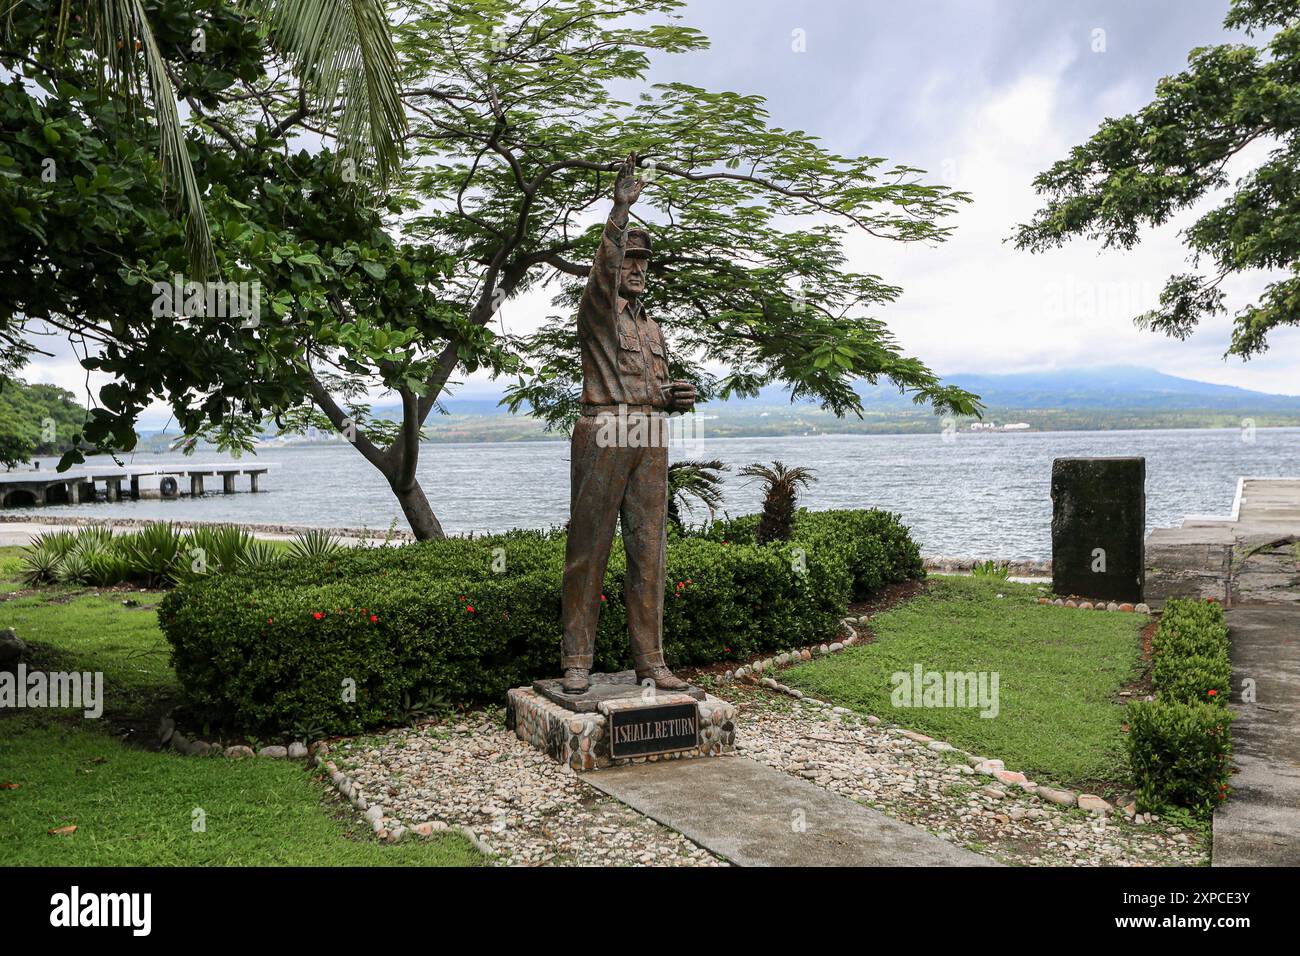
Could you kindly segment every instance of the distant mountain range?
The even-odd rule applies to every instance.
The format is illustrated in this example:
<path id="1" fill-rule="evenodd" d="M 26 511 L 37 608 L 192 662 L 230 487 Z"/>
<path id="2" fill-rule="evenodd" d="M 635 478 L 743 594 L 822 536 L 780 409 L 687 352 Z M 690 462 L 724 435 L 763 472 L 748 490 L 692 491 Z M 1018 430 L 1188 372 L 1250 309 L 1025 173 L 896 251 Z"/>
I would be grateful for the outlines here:
<path id="1" fill-rule="evenodd" d="M 943 377 L 946 383 L 960 386 L 982 397 L 986 421 L 1027 423 L 1036 430 L 1202 427 L 1235 427 L 1249 417 L 1259 426 L 1300 425 L 1300 395 L 1278 395 L 1191 380 L 1136 366 L 1110 366 L 1007 374 L 962 373 Z M 714 436 L 925 432 L 939 427 L 933 412 L 891 386 L 860 383 L 857 389 L 863 400 L 864 417 L 839 419 L 810 402 L 790 403 L 788 390 L 778 386 L 764 388 L 757 397 L 704 404 L 699 409 L 711 417 Z M 543 432 L 539 423 L 525 416 L 512 416 L 497 404 L 497 398 L 478 390 L 463 397 L 453 396 L 443 403 L 449 415 L 430 417 L 426 433 L 434 441 L 512 440 L 554 437 Z M 376 414 L 397 416 L 398 407 L 376 409 Z"/>
<path id="2" fill-rule="evenodd" d="M 1183 378 L 1132 365 L 1108 365 L 1094 368 L 1066 368 L 1045 372 L 1015 372 L 1004 376 L 970 372 L 943 377 L 947 385 L 959 385 L 983 398 L 985 424 L 1023 423 L 1035 431 L 1102 431 L 1138 428 L 1237 428 L 1248 418 L 1260 428 L 1300 425 L 1300 395 L 1278 395 Z M 930 407 L 919 406 L 891 385 L 857 384 L 864 415 L 840 419 L 810 402 L 789 402 L 789 390 L 772 385 L 754 397 L 698 406 L 708 420 L 708 433 L 715 437 L 782 436 L 789 434 L 873 434 L 934 432 L 942 426 Z M 443 401 L 448 415 L 430 415 L 424 429 L 429 441 L 446 442 L 555 440 L 564 436 L 544 430 L 542 422 L 527 415 L 511 415 L 485 386 L 476 386 Z M 141 429 L 143 445 L 164 448 L 172 435 Z M 374 407 L 376 418 L 399 418 L 399 405 Z M 976 419 L 964 419 L 957 426 L 965 430 Z"/>
<path id="3" fill-rule="evenodd" d="M 986 423 L 1027 423 L 1033 430 L 1089 430 L 1167 428 L 1238 427 L 1248 417 L 1258 426 L 1300 426 L 1300 395 L 1278 395 L 1187 379 L 1136 366 L 1108 366 L 1006 374 L 963 373 L 944 377 L 945 383 L 958 385 L 982 397 Z M 837 433 L 911 433 L 936 431 L 941 425 L 931 409 L 916 405 L 892 386 L 861 383 L 857 389 L 863 400 L 864 417 L 839 419 L 811 403 L 790 403 L 787 389 L 776 387 L 764 388 L 758 397 L 703 404 L 699 410 L 710 418 L 710 433 L 718 437 L 797 435 Z M 497 396 L 479 386 L 443 401 L 448 415 L 433 414 L 425 425 L 428 439 L 439 442 L 512 441 L 561 437 L 544 431 L 540 422 L 525 415 L 512 415 L 499 405 Z M 401 409 L 395 405 L 375 408 L 375 416 L 397 418 Z"/>
<path id="4" fill-rule="evenodd" d="M 1149 410 L 1163 412 L 1194 410 L 1252 413 L 1269 412 L 1300 415 L 1300 395 L 1279 395 L 1178 377 L 1147 368 L 1121 365 L 1005 374 L 960 373 L 944 377 L 945 384 L 956 385 L 981 396 L 986 407 L 1027 410 Z M 889 385 L 871 385 L 861 380 L 856 387 L 867 410 L 914 410 L 912 399 Z M 764 388 L 757 397 L 710 403 L 710 410 L 789 406 L 788 391 L 779 385 Z M 477 393 L 468 398 L 452 397 L 443 403 L 451 415 L 479 415 L 506 414 L 496 398 Z M 377 411 L 395 415 L 400 410 L 395 406 Z M 814 408 L 816 403 L 802 403 Z"/>
<path id="5" fill-rule="evenodd" d="M 1130 366 L 1104 367 L 1007 374 L 959 374 L 944 378 L 947 384 L 957 385 L 981 396 L 986 406 L 1019 409 L 1067 410 L 1150 409 L 1154 411 L 1205 410 L 1248 413 L 1269 412 L 1300 414 L 1300 396 L 1271 394 L 1230 386 L 1207 383 L 1165 374 L 1152 369 Z M 873 407 L 904 407 L 911 403 L 894 389 L 867 386 L 868 391 L 859 391 Z"/>

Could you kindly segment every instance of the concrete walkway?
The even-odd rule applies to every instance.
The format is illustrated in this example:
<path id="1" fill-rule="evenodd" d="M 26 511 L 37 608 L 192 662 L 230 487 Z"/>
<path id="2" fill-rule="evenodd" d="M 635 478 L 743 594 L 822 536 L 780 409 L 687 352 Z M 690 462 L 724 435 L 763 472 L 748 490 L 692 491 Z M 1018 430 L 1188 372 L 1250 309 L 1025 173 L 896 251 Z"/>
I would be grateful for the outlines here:
<path id="1" fill-rule="evenodd" d="M 1300 568 L 1294 558 L 1293 542 L 1300 538 L 1300 478 L 1246 478 L 1239 479 L 1237 492 L 1229 513 L 1223 516 L 1186 516 L 1178 527 L 1153 530 L 1146 540 L 1145 602 L 1158 609 L 1171 597 L 1212 598 L 1229 606 L 1240 603 L 1292 603 L 1300 607 Z"/>
<path id="2" fill-rule="evenodd" d="M 1234 792 L 1213 818 L 1213 866 L 1300 866 L 1300 609 L 1293 606 L 1263 606 L 1233 609 L 1227 613 L 1232 645 L 1234 709 L 1238 715 L 1233 724 L 1234 762 L 1239 771 L 1230 780 Z M 1256 699 L 1254 703 L 1239 702 L 1242 683 L 1247 679 L 1255 681 Z"/>
<path id="3" fill-rule="evenodd" d="M 993 866 L 1000 864 L 812 784 L 737 755 L 617 767 L 583 775 L 582 780 L 735 864 L 745 866 Z"/>

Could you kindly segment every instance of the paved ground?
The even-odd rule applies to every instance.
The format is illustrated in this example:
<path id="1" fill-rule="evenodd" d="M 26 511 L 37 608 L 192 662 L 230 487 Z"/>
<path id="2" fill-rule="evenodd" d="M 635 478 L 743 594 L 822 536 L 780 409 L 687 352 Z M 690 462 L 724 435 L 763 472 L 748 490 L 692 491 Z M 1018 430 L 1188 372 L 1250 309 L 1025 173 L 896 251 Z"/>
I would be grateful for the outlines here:
<path id="1" fill-rule="evenodd" d="M 747 866 L 992 866 L 995 862 L 810 783 L 736 755 L 713 759 L 687 760 L 607 769 L 583 777 L 587 783 L 736 864 Z"/>
<path id="2" fill-rule="evenodd" d="M 1189 516 L 1177 528 L 1155 529 L 1146 540 L 1146 574 L 1145 601 L 1158 609 L 1170 597 L 1212 598 L 1230 606 L 1239 603 L 1289 603 L 1300 606 L 1300 563 L 1295 558 L 1294 542 L 1300 539 L 1300 478 L 1243 479 L 1231 513 L 1223 517 Z"/>
<path id="3" fill-rule="evenodd" d="M 1300 610 L 1290 606 L 1237 608 L 1227 612 L 1232 642 L 1234 706 L 1238 716 L 1233 725 L 1234 761 L 1239 771 L 1232 778 L 1233 794 L 1214 818 L 1213 859 L 1214 866 L 1265 865 L 1300 866 Z M 1239 700 L 1244 680 L 1255 681 L 1255 703 Z"/>

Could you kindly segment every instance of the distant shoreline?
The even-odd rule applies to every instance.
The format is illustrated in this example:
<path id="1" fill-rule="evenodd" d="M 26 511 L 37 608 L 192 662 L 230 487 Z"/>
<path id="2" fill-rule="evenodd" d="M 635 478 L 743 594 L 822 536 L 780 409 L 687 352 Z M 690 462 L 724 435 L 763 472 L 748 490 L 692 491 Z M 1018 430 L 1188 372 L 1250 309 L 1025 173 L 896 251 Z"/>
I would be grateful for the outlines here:
<path id="1" fill-rule="evenodd" d="M 1090 427 L 1034 427 L 1016 430 L 957 428 L 954 434 L 966 438 L 1012 435 L 1148 432 L 1155 431 L 1186 432 L 1227 431 L 1242 431 L 1242 425 L 1175 425 L 1153 424 L 1140 426 Z M 705 440 L 773 438 L 876 437 L 921 435 L 942 436 L 942 427 L 886 428 L 864 427 L 841 431 L 752 430 L 748 429 L 726 430 L 706 436 Z M 498 444 L 568 442 L 570 438 L 565 434 L 538 431 L 516 434 L 428 435 L 421 445 L 474 444 Z M 299 448 L 319 448 L 347 445 L 343 439 L 274 441 L 258 444 L 259 449 L 273 450 Z M 1291 423 L 1254 425 L 1255 432 L 1270 432 L 1300 429 L 1300 418 Z M 156 449 L 143 444 L 128 454 L 137 456 L 169 453 L 166 448 Z M 171 441 L 180 436 L 170 435 L 165 438 L 150 436 L 146 441 L 162 443 Z M 199 445 L 195 451 L 216 451 L 215 446 Z"/>
<path id="2" fill-rule="evenodd" d="M 179 521 L 169 522 L 176 527 L 186 529 L 208 526 L 235 525 L 256 536 L 270 538 L 290 538 L 299 533 L 324 530 L 336 535 L 346 542 L 382 542 L 386 540 L 406 544 L 416 540 L 409 530 L 379 531 L 374 529 L 305 525 L 262 524 L 224 521 Z M 23 524 L 37 529 L 53 531 L 68 527 L 102 526 L 125 529 L 139 528 L 158 523 L 157 519 L 69 516 L 42 516 L 38 519 L 27 514 L 0 513 L 0 525 Z M 969 573 L 977 563 L 984 563 L 989 559 L 960 556 L 941 556 L 923 555 L 924 568 L 931 573 L 958 574 Z M 994 560 L 998 563 L 1007 563 L 1010 575 L 1017 577 L 1050 577 L 1053 563 L 1049 560 Z M 468 537 L 464 535 L 452 534 L 447 537 Z"/>

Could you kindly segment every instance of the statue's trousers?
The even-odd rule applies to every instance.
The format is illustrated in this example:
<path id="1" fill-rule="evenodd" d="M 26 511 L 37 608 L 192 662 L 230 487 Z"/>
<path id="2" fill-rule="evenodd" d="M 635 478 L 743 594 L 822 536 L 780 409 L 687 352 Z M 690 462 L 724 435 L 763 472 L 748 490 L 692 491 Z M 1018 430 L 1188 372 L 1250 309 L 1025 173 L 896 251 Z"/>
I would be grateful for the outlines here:
<path id="1" fill-rule="evenodd" d="M 666 547 L 667 447 L 660 430 L 664 421 L 662 413 L 630 412 L 622 416 L 610 410 L 592 414 L 588 408 L 576 423 L 571 444 L 571 510 L 562 587 L 563 623 L 561 667 L 591 668 L 602 597 L 602 583 L 619 518 L 627 561 L 624 595 L 634 665 L 639 671 L 663 664 L 662 631 Z"/>

